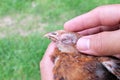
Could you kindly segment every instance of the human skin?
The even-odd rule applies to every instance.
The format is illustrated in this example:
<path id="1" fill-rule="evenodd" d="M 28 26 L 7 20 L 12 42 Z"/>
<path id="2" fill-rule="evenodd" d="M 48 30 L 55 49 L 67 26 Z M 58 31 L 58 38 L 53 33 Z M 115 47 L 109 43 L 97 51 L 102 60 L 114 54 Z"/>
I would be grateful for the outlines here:
<path id="1" fill-rule="evenodd" d="M 54 43 L 50 43 L 42 59 L 40 63 L 40 67 L 41 79 L 44 80 L 53 80 L 52 77 L 53 79 L 52 69 L 54 65 L 53 64 L 50 58 L 50 56 L 53 52 L 55 48 L 55 47 Z"/>
<path id="2" fill-rule="evenodd" d="M 89 12 L 82 15 L 76 17 L 70 20 L 64 24 L 64 29 L 68 31 L 70 31 L 79 32 L 79 33 L 84 35 L 83 37 L 78 40 L 77 45 L 78 50 L 81 52 L 88 54 L 100 56 L 104 56 L 108 55 L 111 56 L 115 56 L 119 58 L 120 58 L 120 54 L 119 56 L 120 50 L 120 41 L 119 43 L 120 37 L 120 32 L 119 28 L 120 20 L 120 4 L 114 4 L 116 5 L 111 5 L 101 6 L 94 9 Z M 54 43 L 51 43 L 48 47 L 43 58 L 40 63 L 41 74 L 42 80 L 53 80 L 53 76 L 52 72 L 53 64 L 50 59 L 50 56 L 54 50 L 55 46 Z"/>

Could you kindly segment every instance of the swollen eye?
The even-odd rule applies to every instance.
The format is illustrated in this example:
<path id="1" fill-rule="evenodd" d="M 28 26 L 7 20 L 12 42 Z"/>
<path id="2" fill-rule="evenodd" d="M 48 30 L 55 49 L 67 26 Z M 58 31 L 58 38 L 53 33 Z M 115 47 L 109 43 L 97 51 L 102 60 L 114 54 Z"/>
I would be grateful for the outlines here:
<path id="1" fill-rule="evenodd" d="M 70 39 L 62 39 L 62 43 L 67 44 L 72 44 L 72 40 Z"/>
<path id="2" fill-rule="evenodd" d="M 54 32 L 50 33 L 53 35 L 57 35 L 58 34 Z"/>
<path id="3" fill-rule="evenodd" d="M 70 45 L 71 44 L 75 44 L 77 40 L 77 37 L 73 34 L 65 34 L 60 37 L 62 38 L 61 41 L 62 43 Z"/>

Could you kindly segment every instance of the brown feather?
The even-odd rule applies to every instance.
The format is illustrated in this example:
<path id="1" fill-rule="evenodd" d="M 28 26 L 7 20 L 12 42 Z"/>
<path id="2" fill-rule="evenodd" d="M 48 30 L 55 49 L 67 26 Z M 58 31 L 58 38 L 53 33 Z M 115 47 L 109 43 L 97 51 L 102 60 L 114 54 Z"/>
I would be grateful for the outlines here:
<path id="1" fill-rule="evenodd" d="M 53 71 L 54 79 L 55 80 L 118 80 L 120 79 L 116 78 L 120 76 L 115 77 L 117 76 L 106 68 L 107 66 L 108 68 L 108 66 L 101 64 L 106 61 L 110 61 L 114 60 L 113 58 L 109 57 L 100 57 L 87 55 L 82 53 L 77 50 L 76 45 L 77 40 L 81 37 L 81 35 L 77 33 L 64 31 L 63 30 L 59 30 L 59 31 L 52 32 L 52 34 L 50 33 L 47 34 L 47 37 L 51 39 L 51 40 L 55 42 L 57 47 L 51 56 L 51 60 L 53 61 L 54 65 Z M 119 74 L 120 74 L 120 72 L 116 73 Z M 120 60 L 116 60 L 119 61 L 120 63 Z M 112 66 L 114 66 L 113 64 Z M 119 66 L 120 68 L 120 65 Z"/>

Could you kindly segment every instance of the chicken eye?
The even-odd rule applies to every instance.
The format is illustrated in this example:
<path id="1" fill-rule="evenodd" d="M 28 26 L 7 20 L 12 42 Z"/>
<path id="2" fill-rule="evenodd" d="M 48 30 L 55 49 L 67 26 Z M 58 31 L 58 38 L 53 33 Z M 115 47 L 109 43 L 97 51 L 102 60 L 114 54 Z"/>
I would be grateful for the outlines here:
<path id="1" fill-rule="evenodd" d="M 76 42 L 76 36 L 72 34 L 64 34 L 62 37 L 61 42 L 68 45 L 75 44 Z"/>
<path id="2" fill-rule="evenodd" d="M 50 33 L 53 35 L 57 35 L 58 34 L 54 32 Z"/>
<path id="3" fill-rule="evenodd" d="M 72 43 L 70 39 L 64 38 L 63 40 L 62 38 L 62 43 L 67 44 L 71 44 Z"/>

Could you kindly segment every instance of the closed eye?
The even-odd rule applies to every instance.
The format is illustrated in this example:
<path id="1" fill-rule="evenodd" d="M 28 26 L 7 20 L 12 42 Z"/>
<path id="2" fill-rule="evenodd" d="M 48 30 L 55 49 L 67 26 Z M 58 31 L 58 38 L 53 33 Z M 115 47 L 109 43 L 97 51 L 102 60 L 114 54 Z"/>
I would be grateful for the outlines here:
<path id="1" fill-rule="evenodd" d="M 50 33 L 53 35 L 57 35 L 58 34 L 54 32 Z"/>

